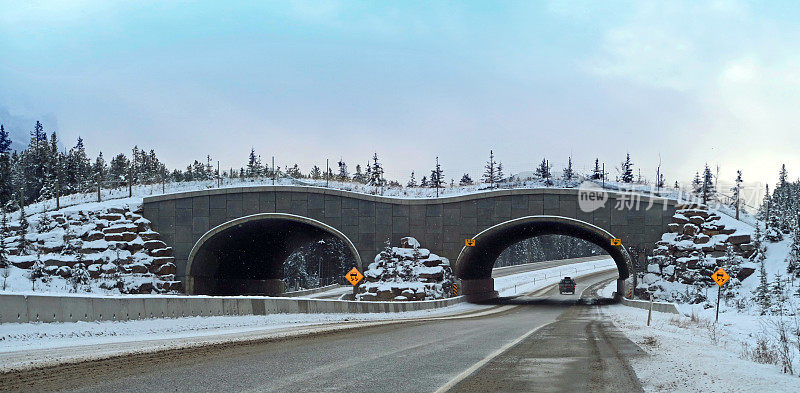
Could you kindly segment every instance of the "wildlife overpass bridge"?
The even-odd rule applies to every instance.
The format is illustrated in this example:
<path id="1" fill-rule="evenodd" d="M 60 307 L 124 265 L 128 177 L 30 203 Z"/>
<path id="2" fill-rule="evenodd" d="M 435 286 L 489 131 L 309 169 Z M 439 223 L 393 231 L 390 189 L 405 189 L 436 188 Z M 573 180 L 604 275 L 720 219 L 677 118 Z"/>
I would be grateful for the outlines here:
<path id="1" fill-rule="evenodd" d="M 450 259 L 457 277 L 461 279 L 463 293 L 475 297 L 490 296 L 493 292 L 492 267 L 496 259 L 505 248 L 518 241 L 545 234 L 569 235 L 597 244 L 613 256 L 619 271 L 619 289 L 630 275 L 631 261 L 626 247 L 651 248 L 659 240 L 676 209 L 676 201 L 638 194 L 594 189 L 515 189 L 484 191 L 460 196 L 423 199 L 406 199 L 363 194 L 327 188 L 299 186 L 254 186 L 239 188 L 224 188 L 147 197 L 143 204 L 143 214 L 174 252 L 178 278 L 182 280 L 187 294 L 278 294 L 283 291 L 282 278 L 284 261 L 297 248 L 312 241 L 335 237 L 347 244 L 355 265 L 365 268 L 383 248 L 387 238 L 395 245 L 405 236 L 413 236 L 433 252 Z M 476 239 L 475 247 L 465 247 L 465 239 Z M 617 247 L 610 243 L 615 237 L 623 243 Z"/>

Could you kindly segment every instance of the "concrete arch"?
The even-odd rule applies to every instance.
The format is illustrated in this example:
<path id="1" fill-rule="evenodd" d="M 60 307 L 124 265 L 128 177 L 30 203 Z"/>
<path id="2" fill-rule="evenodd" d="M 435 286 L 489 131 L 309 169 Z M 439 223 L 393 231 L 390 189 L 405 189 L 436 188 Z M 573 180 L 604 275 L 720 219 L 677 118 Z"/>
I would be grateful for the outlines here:
<path id="1" fill-rule="evenodd" d="M 348 247 L 357 267 L 362 265 L 360 255 L 354 244 L 345 234 L 328 224 L 303 216 L 285 213 L 260 213 L 246 216 L 225 222 L 209 230 L 197 240 L 189 253 L 186 268 L 186 294 L 254 294 L 275 295 L 284 291 L 281 279 L 283 261 L 296 249 L 306 243 L 328 237 L 335 237 L 343 241 Z M 222 274 L 227 267 L 223 264 L 236 264 L 240 270 L 245 269 L 249 277 L 239 277 L 234 273 Z"/>
<path id="2" fill-rule="evenodd" d="M 522 217 L 506 221 L 488 228 L 474 236 L 475 247 L 463 247 L 456 261 L 455 274 L 462 282 L 463 293 L 474 299 L 478 299 L 496 296 L 493 279 L 491 277 L 492 268 L 498 256 L 510 245 L 535 236 L 554 234 L 573 236 L 595 244 L 604 249 L 614 259 L 619 272 L 618 293 L 622 292 L 624 280 L 628 278 L 632 269 L 632 259 L 623 245 L 611 246 L 611 239 L 617 238 L 604 229 L 581 220 L 559 216 L 539 215 Z"/>

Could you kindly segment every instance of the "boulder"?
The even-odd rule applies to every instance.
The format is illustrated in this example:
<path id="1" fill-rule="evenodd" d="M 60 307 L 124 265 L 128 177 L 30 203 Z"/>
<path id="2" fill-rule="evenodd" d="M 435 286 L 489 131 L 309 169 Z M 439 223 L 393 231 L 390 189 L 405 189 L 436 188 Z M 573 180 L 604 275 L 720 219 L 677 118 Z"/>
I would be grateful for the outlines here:
<path id="1" fill-rule="evenodd" d="M 700 234 L 695 237 L 694 242 L 696 244 L 705 244 L 709 242 L 710 241 L 710 237 L 704 234 Z"/>
<path id="2" fill-rule="evenodd" d="M 680 228 L 680 225 L 677 223 L 669 223 L 667 227 L 667 228 L 670 233 L 675 233 L 679 232 Z"/>
<path id="3" fill-rule="evenodd" d="M 102 220 L 115 221 L 123 220 L 125 218 L 122 214 L 114 213 L 103 213 L 105 214 L 100 214 L 96 217 Z"/>
<path id="4" fill-rule="evenodd" d="M 113 233 L 134 232 L 138 232 L 138 228 L 136 225 L 129 223 L 125 223 L 121 224 L 116 224 L 103 229 L 103 233 L 107 235 Z"/>
<path id="5" fill-rule="evenodd" d="M 139 232 L 139 236 L 145 241 L 158 240 L 160 237 L 159 233 L 158 233 L 154 231 L 142 231 L 144 232 Z"/>
<path id="6" fill-rule="evenodd" d="M 739 235 L 733 234 L 728 237 L 728 241 L 732 244 L 737 245 L 743 244 L 752 242 L 751 241 L 751 236 L 748 234 L 743 234 Z"/>
<path id="7" fill-rule="evenodd" d="M 108 233 L 104 235 L 104 240 L 111 242 L 112 241 L 116 242 L 120 242 L 124 240 L 122 233 Z"/>
<path id="8" fill-rule="evenodd" d="M 150 250 L 150 255 L 156 257 L 171 257 L 173 254 L 173 250 L 170 246 L 165 248 L 158 249 L 152 250 Z"/>
<path id="9" fill-rule="evenodd" d="M 104 239 L 104 236 L 102 232 L 98 231 L 88 231 L 82 238 L 83 240 L 88 241 L 93 241 L 100 240 Z"/>
<path id="10" fill-rule="evenodd" d="M 689 223 L 685 224 L 684 224 L 682 233 L 685 235 L 692 236 L 698 233 L 699 229 L 696 225 Z"/>
<path id="11" fill-rule="evenodd" d="M 130 284 L 124 288 L 123 292 L 130 294 L 151 294 L 155 289 L 153 283 L 149 282 L 143 282 L 139 283 L 134 283 Z"/>
<path id="12" fill-rule="evenodd" d="M 689 220 L 685 217 L 681 215 L 677 214 L 672 217 L 672 222 L 681 225 L 685 225 L 683 224 L 689 223 Z"/>
<path id="13" fill-rule="evenodd" d="M 167 246 L 163 241 L 159 240 L 149 240 L 144 242 L 143 247 L 148 250 L 152 250 L 166 248 Z"/>
<path id="14" fill-rule="evenodd" d="M 169 281 L 165 283 L 164 288 L 165 290 L 170 291 L 182 292 L 183 290 L 183 286 L 181 281 Z"/>
<path id="15" fill-rule="evenodd" d="M 71 276 L 72 274 L 72 269 L 66 266 L 61 266 L 56 270 L 55 274 L 61 277 L 62 277 L 66 278 Z"/>
<path id="16" fill-rule="evenodd" d="M 736 277 L 739 281 L 741 281 L 747 278 L 754 273 L 755 269 L 756 268 L 748 267 L 742 267 L 737 274 Z"/>
<path id="17" fill-rule="evenodd" d="M 152 263 L 151 266 L 155 269 L 165 264 L 170 263 L 174 263 L 174 257 L 168 256 L 170 257 L 156 257 L 152 259 Z"/>
<path id="18" fill-rule="evenodd" d="M 400 241 L 400 248 L 420 248 L 421 246 L 418 240 L 413 237 L 402 237 Z"/>
<path id="19" fill-rule="evenodd" d="M 101 265 L 100 269 L 102 273 L 107 274 L 111 274 L 115 273 L 119 271 L 118 267 L 115 264 L 111 263 L 107 263 L 102 265 Z"/>
<path id="20" fill-rule="evenodd" d="M 723 234 L 730 235 L 736 232 L 736 231 L 737 230 L 733 229 L 722 228 L 721 230 L 720 228 L 720 233 Z"/>
<path id="21" fill-rule="evenodd" d="M 11 261 L 11 265 L 23 269 L 27 269 L 31 267 L 32 267 L 35 262 L 34 260 L 24 260 L 22 261 Z"/>
<path id="22" fill-rule="evenodd" d="M 692 217 L 688 220 L 692 223 L 699 226 L 705 223 L 704 219 L 702 217 L 696 216 L 694 217 Z"/>
<path id="23" fill-rule="evenodd" d="M 122 236 L 122 241 L 127 242 L 133 241 L 133 240 L 137 238 L 138 235 L 136 233 L 130 232 L 124 232 L 120 235 Z"/>

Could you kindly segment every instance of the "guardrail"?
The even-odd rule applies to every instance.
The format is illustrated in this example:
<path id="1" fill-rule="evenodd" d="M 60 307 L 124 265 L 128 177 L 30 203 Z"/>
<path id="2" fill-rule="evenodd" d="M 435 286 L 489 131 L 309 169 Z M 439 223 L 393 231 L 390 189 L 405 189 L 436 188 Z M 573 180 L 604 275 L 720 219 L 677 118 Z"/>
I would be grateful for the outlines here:
<path id="1" fill-rule="evenodd" d="M 326 291 L 343 286 L 337 283 L 332 284 L 321 287 L 297 291 L 285 292 L 280 297 L 300 297 L 308 295 Z"/>
<path id="2" fill-rule="evenodd" d="M 170 318 L 198 316 L 249 315 L 261 315 L 281 313 L 387 313 L 433 309 L 450 306 L 464 301 L 464 296 L 438 300 L 406 302 L 365 302 L 319 299 L 309 299 L 262 297 L 159 296 L 151 295 L 141 295 L 120 297 L 27 295 L 0 295 L 0 323 L 49 322 L 103 321 L 116 320 L 121 321 L 154 318 Z"/>

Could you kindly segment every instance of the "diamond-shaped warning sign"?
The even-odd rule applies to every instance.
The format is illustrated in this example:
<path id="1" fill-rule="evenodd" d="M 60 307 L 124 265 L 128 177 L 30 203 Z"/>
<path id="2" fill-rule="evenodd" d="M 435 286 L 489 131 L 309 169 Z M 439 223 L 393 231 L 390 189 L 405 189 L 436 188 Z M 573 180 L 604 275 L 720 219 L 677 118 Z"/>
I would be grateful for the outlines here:
<path id="1" fill-rule="evenodd" d="M 730 276 L 723 270 L 725 269 L 719 268 L 711 277 L 720 287 L 726 283 L 730 278 Z"/>
<path id="2" fill-rule="evenodd" d="M 354 286 L 358 284 L 363 278 L 364 276 L 360 273 L 358 269 L 354 267 L 345 275 L 345 278 Z"/>
<path id="3" fill-rule="evenodd" d="M 611 247 L 612 246 L 620 246 L 621 244 L 621 239 L 615 238 L 614 238 L 610 240 Z"/>

